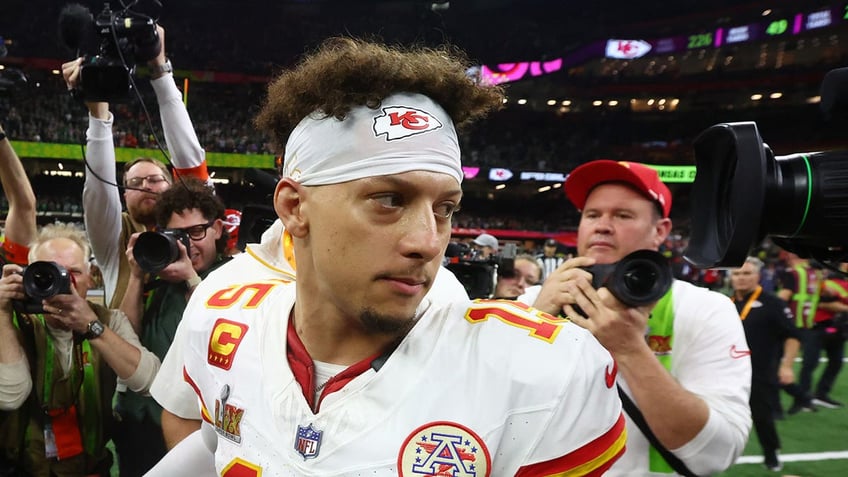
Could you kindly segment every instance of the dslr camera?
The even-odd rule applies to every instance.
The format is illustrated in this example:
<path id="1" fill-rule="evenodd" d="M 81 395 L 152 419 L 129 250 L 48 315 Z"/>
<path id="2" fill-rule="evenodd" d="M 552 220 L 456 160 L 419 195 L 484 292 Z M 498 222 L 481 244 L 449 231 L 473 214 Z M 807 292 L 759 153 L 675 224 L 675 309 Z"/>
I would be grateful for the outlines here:
<path id="1" fill-rule="evenodd" d="M 35 261 L 22 270 L 25 298 L 22 300 L 15 300 L 12 305 L 18 313 L 27 314 L 36 314 L 44 312 L 42 300 L 60 294 L 71 294 L 72 278 L 64 267 L 52 261 Z"/>
<path id="2" fill-rule="evenodd" d="M 813 258 L 833 269 L 832 263 L 848 261 L 848 151 L 806 152 L 777 156 L 763 140 L 755 122 L 719 123 L 702 132 L 694 141 L 696 173 L 690 201 L 699 205 L 691 210 L 691 238 L 684 255 L 687 261 L 700 268 L 741 266 L 752 248 L 769 235 L 775 244 L 804 258 Z M 848 111 L 848 67 L 827 72 L 821 86 L 821 107 L 827 113 Z"/>
<path id="3" fill-rule="evenodd" d="M 474 299 L 481 298 L 489 298 L 493 295 L 498 273 L 511 273 L 514 269 L 514 264 L 517 248 L 515 244 L 508 243 L 503 246 L 500 253 L 484 258 L 477 251 L 467 244 L 451 242 L 448 246 L 445 256 L 450 260 L 446 266 L 457 278 L 464 287 L 470 298 Z"/>
<path id="4" fill-rule="evenodd" d="M 628 307 L 644 306 L 656 302 L 668 291 L 673 282 L 673 275 L 667 259 L 659 252 L 651 250 L 637 250 L 627 255 L 617 262 L 608 264 L 597 264 L 582 268 L 592 273 L 592 284 L 595 290 L 605 286 L 617 300 Z M 576 310 L 582 314 L 582 310 Z"/>
<path id="5" fill-rule="evenodd" d="M 80 72 L 80 85 L 77 93 L 83 100 L 90 101 L 123 102 L 129 99 L 132 88 L 131 76 L 137 64 L 142 64 L 155 58 L 159 53 L 161 46 L 156 23 L 153 19 L 132 11 L 128 7 L 116 12 L 111 10 L 109 3 L 105 3 L 103 9 L 95 18 L 88 9 L 78 4 L 72 4 L 65 7 L 61 13 L 59 23 L 62 40 L 69 48 L 85 53 Z M 99 43 L 96 48 L 92 46 L 98 39 Z"/>
<path id="6" fill-rule="evenodd" d="M 133 248 L 133 255 L 142 270 L 147 273 L 156 274 L 169 265 L 179 259 L 180 255 L 178 243 L 182 243 L 189 254 L 191 242 L 187 233 L 181 229 L 163 229 L 159 231 L 146 231 L 139 235 Z"/>

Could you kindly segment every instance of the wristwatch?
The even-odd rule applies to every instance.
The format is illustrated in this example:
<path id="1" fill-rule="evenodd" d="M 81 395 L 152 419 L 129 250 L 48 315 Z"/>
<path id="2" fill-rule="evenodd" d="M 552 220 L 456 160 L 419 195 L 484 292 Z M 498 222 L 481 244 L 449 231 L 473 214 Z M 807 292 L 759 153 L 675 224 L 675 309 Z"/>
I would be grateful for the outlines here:
<path id="1" fill-rule="evenodd" d="M 186 284 L 189 289 L 193 289 L 194 288 L 199 284 L 200 284 L 202 280 L 199 276 L 195 275 L 195 276 L 185 281 Z"/>
<path id="2" fill-rule="evenodd" d="M 90 340 L 95 339 L 101 336 L 105 332 L 105 327 L 102 322 L 98 320 L 94 320 L 88 324 L 87 331 L 83 336 L 85 339 Z"/>
<path id="3" fill-rule="evenodd" d="M 159 76 L 163 75 L 167 73 L 173 73 L 173 68 L 171 62 L 167 58 L 164 64 L 159 64 L 154 67 L 151 67 L 151 72 L 155 75 L 153 76 L 159 75 Z"/>

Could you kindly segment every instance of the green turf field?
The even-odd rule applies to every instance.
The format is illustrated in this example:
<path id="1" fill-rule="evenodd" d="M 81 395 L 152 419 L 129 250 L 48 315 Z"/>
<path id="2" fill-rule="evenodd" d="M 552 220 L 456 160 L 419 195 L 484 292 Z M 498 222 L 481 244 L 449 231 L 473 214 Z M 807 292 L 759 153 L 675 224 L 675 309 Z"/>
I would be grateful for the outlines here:
<path id="1" fill-rule="evenodd" d="M 802 412 L 778 422 L 778 432 L 782 442 L 782 455 L 786 456 L 783 470 L 779 472 L 768 472 L 762 464 L 761 452 L 755 431 L 752 429 L 749 441 L 742 458 L 743 462 L 756 459 L 754 463 L 738 463 L 720 475 L 724 477 L 746 477 L 776 475 L 812 477 L 848 477 L 848 408 L 834 409 L 819 408 L 818 412 Z M 831 394 L 834 399 L 848 403 L 848 363 L 846 363 Z M 782 392 L 782 400 L 786 410 L 791 404 L 791 398 Z M 817 370 L 816 379 L 825 366 L 823 362 Z M 829 455 L 823 453 L 834 453 Z"/>

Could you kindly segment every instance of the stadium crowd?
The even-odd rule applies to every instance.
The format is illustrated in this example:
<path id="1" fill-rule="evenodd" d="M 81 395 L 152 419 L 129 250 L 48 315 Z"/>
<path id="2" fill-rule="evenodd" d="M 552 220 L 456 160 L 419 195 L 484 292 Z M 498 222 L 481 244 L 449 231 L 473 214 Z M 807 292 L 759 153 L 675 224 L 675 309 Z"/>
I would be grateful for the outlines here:
<path id="1" fill-rule="evenodd" d="M 4 383 L 12 383 L 0 393 L 2 444 L 0 471 L 67 466 L 71 475 L 108 475 L 115 460 L 105 444 L 114 431 L 122 476 L 142 475 L 182 439 L 200 427 L 201 413 L 190 388 L 188 400 L 168 379 L 182 380 L 182 349 L 166 354 L 179 335 L 177 326 L 196 288 L 230 278 L 216 268 L 243 266 L 277 282 L 294 282 L 292 242 L 308 252 L 299 229 L 284 231 L 280 220 L 248 231 L 251 239 L 263 241 L 241 254 L 232 239 L 242 231 L 229 215 L 257 204 L 270 205 L 269 195 L 241 183 L 214 185 L 204 153 L 272 154 L 272 140 L 252 123 L 262 107 L 266 132 L 270 121 L 264 85 L 250 82 L 241 84 L 190 83 L 186 104 L 179 101 L 181 78 L 170 75 L 164 47 L 147 65 L 157 74 L 136 84 L 141 101 L 113 104 L 75 99 L 67 91 L 78 86 L 80 62 L 66 57 L 61 74 L 24 70 L 29 80 L 0 94 L 0 150 L 4 180 L 0 208 L 8 229 L 27 231 L 22 235 L 5 233 L 5 266 L 0 284 L 0 332 Z M 658 250 L 669 260 L 675 279 L 731 297 L 737 291 L 732 272 L 694 268 L 683 257 L 688 238 L 686 194 L 675 200 L 674 229 L 671 225 L 671 190 L 655 190 L 644 184 L 660 177 L 648 176 L 596 180 L 582 195 L 505 203 L 472 196 L 436 219 L 441 229 L 506 230 L 536 233 L 535 241 L 482 234 L 464 241 L 495 255 L 515 243 L 515 261 L 530 267 L 492 272 L 492 281 L 517 280 L 520 291 L 564 278 L 571 302 L 559 305 L 552 315 L 566 314 L 576 321 L 577 300 L 602 319 L 629 310 L 640 319 L 653 315 L 641 307 L 605 308 L 595 290 L 577 291 L 573 274 L 586 283 L 587 262 L 575 244 L 545 240 L 563 232 L 577 233 L 578 227 L 595 227 L 601 235 L 617 227 L 633 232 L 620 240 Z M 596 159 L 691 165 L 694 134 L 713 123 L 740 118 L 740 111 L 718 111 L 708 116 L 695 107 L 673 113 L 580 109 L 568 112 L 513 104 L 512 97 L 505 108 L 460 135 L 446 175 L 438 163 L 430 173 L 454 179 L 464 166 L 569 172 Z M 751 252 L 758 276 L 756 296 L 736 293 L 750 303 L 762 292 L 782 295 L 802 336 L 805 366 L 799 383 L 780 383 L 796 400 L 788 415 L 818 407 L 842 408 L 844 404 L 829 394 L 839 367 L 827 367 L 828 378 L 814 386 L 811 375 L 822 349 L 841 364 L 842 328 L 835 347 L 830 339 L 843 310 L 823 303 L 848 304 L 848 292 L 818 264 L 804 262 L 766 240 Z M 239 56 L 247 47 L 236 38 L 225 47 L 176 41 L 168 49 L 176 67 L 267 74 L 318 40 L 318 19 L 307 16 L 296 28 L 256 32 L 268 49 Z M 741 113 L 756 123 L 778 154 L 827 147 L 839 141 L 833 122 L 825 127 L 815 104 L 767 109 L 752 105 Z M 85 145 L 85 178 L 30 175 L 28 182 L 9 179 L 26 168 L 12 150 L 10 140 Z M 21 310 L 25 266 L 33 261 L 58 263 L 73 276 L 66 291 Z M 539 24 L 518 22 L 501 32 L 502 55 L 538 55 L 568 41 L 564 33 L 524 36 L 519 44 L 504 32 L 530 31 Z M 322 384 L 307 380 L 315 395 L 305 397 L 316 412 L 323 396 L 346 386 L 343 366 L 306 357 L 308 370 L 327 378 Z M 173 232 L 171 261 L 150 265 L 134 253 L 145 234 L 155 230 Z M 622 205 L 602 220 L 592 215 L 605 206 L 587 207 L 595 187 L 621 189 L 643 208 L 634 213 Z M 224 440 L 241 439 L 228 385 L 220 389 L 211 423 Z M 382 30 L 384 36 L 405 39 L 434 36 L 431 23 L 442 21 L 434 11 L 421 11 L 419 28 L 395 31 L 372 17 L 358 26 L 363 31 Z M 161 148 L 171 151 L 174 165 L 139 157 L 117 172 L 114 147 Z M 177 39 L 210 36 L 226 28 L 230 18 L 187 19 Z M 303 187 L 283 171 L 283 189 L 298 196 L 316 185 L 307 170 Z M 53 355 L 39 356 L 44 348 L 59 354 L 55 395 L 35 387 L 53 376 Z M 227 343 L 221 341 L 208 346 L 220 369 L 228 366 Z M 23 56 L 53 49 L 43 39 L 19 46 Z M 310 439 L 321 439 L 299 427 L 297 451 L 306 458 Z M 260 25 L 268 13 L 250 9 L 240 21 Z M 105 303 L 85 303 L 90 288 L 104 289 Z M 479 32 L 463 42 L 471 52 L 483 49 Z M 473 96 L 481 91 L 460 73 L 457 80 Z M 612 392 L 616 370 L 607 366 L 605 392 Z M 706 406 L 697 395 L 672 382 L 673 389 Z M 775 448 L 764 462 L 771 471 L 779 466 Z M 28 427 L 41 437 L 13 442 Z M 315 186 L 351 185 L 336 176 Z M 328 25 L 322 18 L 321 30 L 347 28 L 343 21 Z M 103 171 L 118 184 L 104 184 L 94 171 Z M 673 376 L 671 363 L 663 362 L 662 377 Z M 671 293 L 662 311 L 673 318 Z M 485 99 L 493 105 L 503 103 L 496 92 Z M 419 288 L 406 276 L 399 288 Z M 95 377 L 84 370 L 94 362 L 100 373 Z M 622 433 L 624 417 L 608 433 Z M 690 441 L 668 432 L 680 447 Z M 545 268 L 552 247 L 555 266 Z M 226 335 L 235 340 L 238 329 L 227 328 Z M 729 304 L 710 293 L 711 303 Z M 114 416 L 110 397 L 118 392 Z M 28 227 L 16 226 L 25 213 Z M 618 456 L 605 450 L 610 465 Z M 356 180 L 370 177 L 356 169 Z M 177 10 L 190 18 L 188 5 Z M 149 454 L 137 450 L 150 442 Z M 76 413 L 84 416 L 77 430 Z M 31 7 L 16 5 L 19 14 Z"/>

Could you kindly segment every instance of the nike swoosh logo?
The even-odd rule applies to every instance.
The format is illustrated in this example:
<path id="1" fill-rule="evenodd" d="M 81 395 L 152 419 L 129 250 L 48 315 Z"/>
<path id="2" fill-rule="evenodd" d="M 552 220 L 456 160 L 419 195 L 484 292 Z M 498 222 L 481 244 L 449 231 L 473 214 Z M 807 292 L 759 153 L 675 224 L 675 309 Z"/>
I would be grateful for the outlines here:
<path id="1" fill-rule="evenodd" d="M 612 365 L 612 370 L 608 364 L 605 369 L 605 383 L 608 388 L 612 388 L 615 383 L 617 372 L 617 363 L 614 361 Z"/>
<path id="2" fill-rule="evenodd" d="M 740 359 L 744 357 L 752 355 L 750 350 L 738 350 L 736 346 L 737 345 L 732 345 L 730 349 L 730 357 L 734 359 Z"/>

